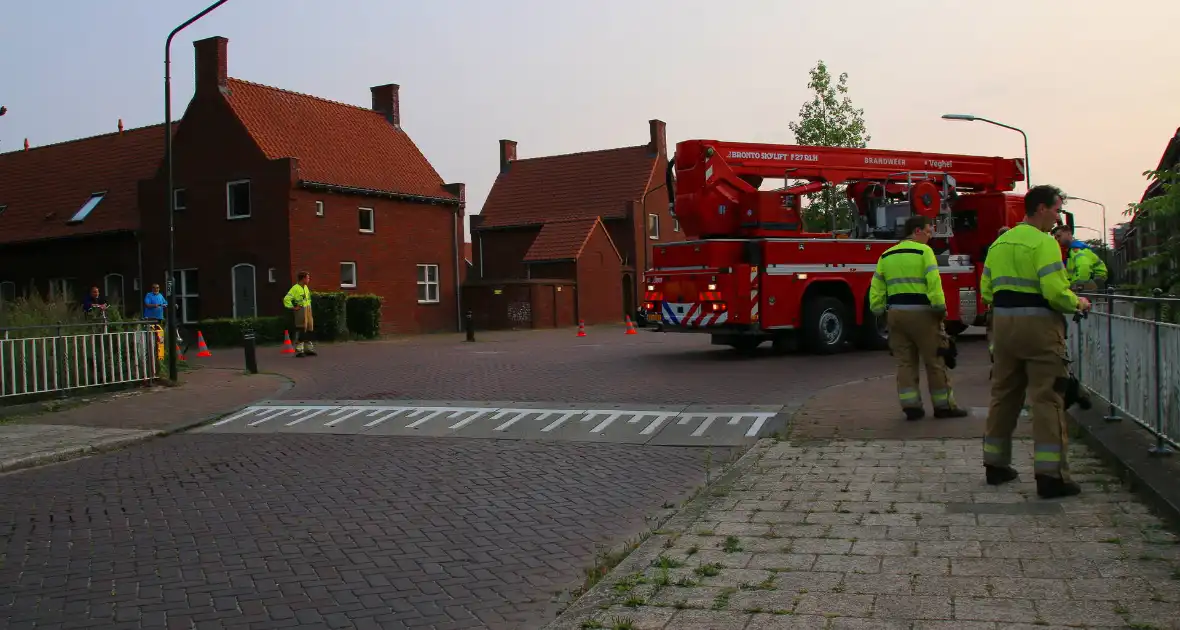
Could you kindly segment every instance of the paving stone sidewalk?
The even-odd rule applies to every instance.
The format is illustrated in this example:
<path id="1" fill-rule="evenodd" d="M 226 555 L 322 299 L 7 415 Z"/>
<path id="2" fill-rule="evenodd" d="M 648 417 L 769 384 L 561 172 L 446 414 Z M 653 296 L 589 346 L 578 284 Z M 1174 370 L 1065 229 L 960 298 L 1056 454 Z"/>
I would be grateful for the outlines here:
<path id="1" fill-rule="evenodd" d="M 286 379 L 267 374 L 245 375 L 242 371 L 219 369 L 199 369 L 182 373 L 179 387 L 156 386 L 68 399 L 59 410 L 33 411 L 20 415 L 6 417 L 0 428 L 0 472 L 68 459 L 122 446 L 187 427 L 256 401 L 274 396 L 288 385 Z"/>
<path id="2" fill-rule="evenodd" d="M 825 444 L 796 445 L 763 441 L 748 472 L 726 490 L 715 492 L 706 510 L 678 531 L 653 537 L 628 562 L 632 572 L 610 576 L 610 595 L 590 618 L 563 620 L 554 628 L 663 628 L 681 630 L 764 630 L 793 628 L 1020 629 L 1084 627 L 1180 628 L 1180 543 L 1082 447 L 1071 448 L 1076 476 L 1085 489 L 1083 496 L 1057 501 L 1037 500 L 1028 465 L 1032 448 L 1024 441 L 1016 449 L 1022 480 L 997 490 L 983 484 L 978 440 L 834 440 Z"/>

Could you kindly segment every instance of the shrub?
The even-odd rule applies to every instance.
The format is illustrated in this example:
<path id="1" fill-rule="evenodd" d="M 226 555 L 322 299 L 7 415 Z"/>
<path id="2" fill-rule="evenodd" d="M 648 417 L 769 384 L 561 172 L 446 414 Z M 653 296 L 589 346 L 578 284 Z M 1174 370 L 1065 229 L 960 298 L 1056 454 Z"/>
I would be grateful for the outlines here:
<path id="1" fill-rule="evenodd" d="M 328 341 L 345 338 L 348 333 L 346 309 L 346 300 L 347 294 L 343 292 L 312 292 L 312 305 L 316 338 Z"/>
<path id="2" fill-rule="evenodd" d="M 8 338 L 20 338 L 52 336 L 58 333 L 56 326 L 101 323 L 101 319 L 89 318 L 81 309 L 81 304 L 62 301 L 47 301 L 38 292 L 34 291 L 27 297 L 21 297 L 11 302 L 7 302 L 0 306 L 0 328 L 20 328 L 21 330 L 8 331 Z M 128 321 L 114 304 L 107 309 L 107 322 Z"/>
<path id="3" fill-rule="evenodd" d="M 245 318 L 238 319 L 224 318 L 201 320 L 195 328 L 201 332 L 209 346 L 237 346 L 242 344 L 244 331 L 248 328 L 252 328 L 255 333 L 256 344 L 278 343 L 282 341 L 284 331 L 289 325 L 288 318 L 279 316 L 269 317 Z"/>
<path id="4" fill-rule="evenodd" d="M 365 338 L 377 338 L 380 334 L 381 310 L 383 298 L 377 295 L 365 294 L 363 295 L 348 295 L 345 302 L 346 308 L 346 321 L 348 330 L 355 335 Z"/>

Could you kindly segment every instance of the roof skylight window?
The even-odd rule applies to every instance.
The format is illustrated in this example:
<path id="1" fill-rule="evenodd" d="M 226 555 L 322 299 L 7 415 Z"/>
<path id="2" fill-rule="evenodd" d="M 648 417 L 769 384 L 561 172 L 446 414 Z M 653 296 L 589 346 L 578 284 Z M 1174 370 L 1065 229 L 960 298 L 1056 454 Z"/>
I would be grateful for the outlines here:
<path id="1" fill-rule="evenodd" d="M 74 214 L 72 218 L 66 222 L 71 224 L 79 223 L 85 220 L 88 216 L 105 197 L 106 192 L 101 192 L 92 194 L 85 204 Z"/>

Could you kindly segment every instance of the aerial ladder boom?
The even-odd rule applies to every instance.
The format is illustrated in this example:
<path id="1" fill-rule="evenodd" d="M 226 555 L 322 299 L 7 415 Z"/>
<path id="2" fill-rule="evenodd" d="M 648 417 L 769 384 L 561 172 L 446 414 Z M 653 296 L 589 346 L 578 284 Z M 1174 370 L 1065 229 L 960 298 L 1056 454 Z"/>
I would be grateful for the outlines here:
<path id="1" fill-rule="evenodd" d="M 870 149 L 724 142 L 712 140 L 691 140 L 678 143 L 674 159 L 669 161 L 666 184 L 671 194 L 671 209 L 687 235 L 702 238 L 829 236 L 804 232 L 801 217 L 803 195 L 847 183 L 846 195 L 861 215 L 855 230 L 857 236 L 887 236 L 894 234 L 900 220 L 912 213 L 928 215 L 947 231 L 951 222 L 937 220 L 950 217 L 949 203 L 961 193 L 991 193 L 1012 191 L 1016 183 L 1024 180 L 1024 163 L 1020 159 Z M 804 182 L 793 186 L 767 191 L 759 190 L 765 178 Z"/>

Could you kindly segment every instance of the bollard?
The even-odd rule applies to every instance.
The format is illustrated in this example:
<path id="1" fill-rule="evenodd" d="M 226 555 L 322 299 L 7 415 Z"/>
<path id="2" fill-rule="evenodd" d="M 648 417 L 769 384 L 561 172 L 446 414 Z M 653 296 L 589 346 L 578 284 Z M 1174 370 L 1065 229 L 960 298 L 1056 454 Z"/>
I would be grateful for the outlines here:
<path id="1" fill-rule="evenodd" d="M 243 331 L 243 343 L 246 371 L 251 374 L 257 374 L 258 370 L 256 356 L 256 338 L 254 330 L 248 328 Z"/>
<path id="2" fill-rule="evenodd" d="M 475 332 L 473 320 L 473 312 L 469 309 L 465 315 L 466 342 L 475 342 Z"/>

